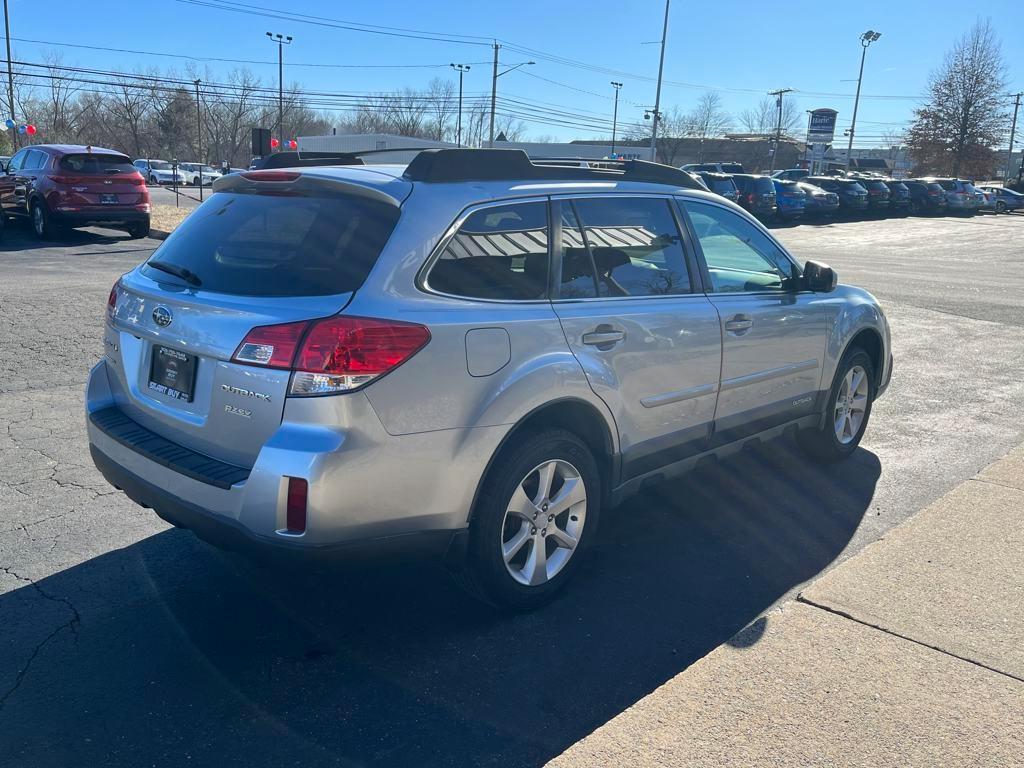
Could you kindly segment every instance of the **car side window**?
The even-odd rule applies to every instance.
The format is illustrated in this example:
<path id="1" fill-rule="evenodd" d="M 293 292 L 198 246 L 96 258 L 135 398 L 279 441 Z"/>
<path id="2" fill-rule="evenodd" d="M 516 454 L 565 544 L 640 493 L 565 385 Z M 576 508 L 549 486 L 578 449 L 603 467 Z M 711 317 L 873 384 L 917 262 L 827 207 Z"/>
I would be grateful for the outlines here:
<path id="1" fill-rule="evenodd" d="M 20 171 L 28 153 L 28 150 L 21 150 L 15 154 L 11 160 L 8 167 L 10 172 Z"/>
<path id="2" fill-rule="evenodd" d="M 465 220 L 429 272 L 427 283 L 433 290 L 460 297 L 495 300 L 535 300 L 547 298 L 548 266 L 549 265 L 547 202 L 528 202 L 487 207 L 474 212 Z"/>
<path id="3" fill-rule="evenodd" d="M 669 199 L 657 198 L 609 196 L 577 199 L 573 203 L 597 276 L 599 297 L 610 297 L 679 295 L 691 293 L 691 283 L 680 236 Z"/>
<path id="4" fill-rule="evenodd" d="M 598 296 L 598 285 L 593 263 L 574 209 L 569 202 L 565 201 L 560 205 L 561 215 L 561 235 L 560 239 L 561 263 L 561 274 L 558 298 L 567 299 L 593 298 Z"/>
<path id="5" fill-rule="evenodd" d="M 25 167 L 28 170 L 35 170 L 44 168 L 46 166 L 49 156 L 44 152 L 37 150 L 30 151 Z"/>
<path id="6" fill-rule="evenodd" d="M 781 291 L 788 290 L 788 280 L 797 276 L 795 266 L 776 244 L 753 224 L 735 212 L 713 205 L 685 199 L 683 204 L 689 216 L 706 262 L 711 282 L 711 288 L 714 293 Z"/>

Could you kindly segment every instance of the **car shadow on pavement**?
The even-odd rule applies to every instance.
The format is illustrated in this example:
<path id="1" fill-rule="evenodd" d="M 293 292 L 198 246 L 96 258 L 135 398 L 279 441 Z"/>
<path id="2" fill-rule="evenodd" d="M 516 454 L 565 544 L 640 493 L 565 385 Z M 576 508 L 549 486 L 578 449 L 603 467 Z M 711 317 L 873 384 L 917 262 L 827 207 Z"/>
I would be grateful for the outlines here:
<path id="1" fill-rule="evenodd" d="M 5 765 L 276 765 L 541 765 L 747 626 L 784 593 L 821 572 L 841 553 L 869 508 L 881 469 L 877 457 L 862 449 L 843 464 L 820 467 L 808 463 L 790 438 L 702 467 L 683 479 L 663 484 L 604 514 L 596 548 L 575 581 L 554 603 L 531 614 L 501 615 L 465 597 L 439 567 L 418 564 L 329 573 L 265 567 L 209 548 L 184 531 L 169 530 L 0 596 L 0 749 Z M 755 646 L 765 625 L 754 622 L 735 646 Z"/>

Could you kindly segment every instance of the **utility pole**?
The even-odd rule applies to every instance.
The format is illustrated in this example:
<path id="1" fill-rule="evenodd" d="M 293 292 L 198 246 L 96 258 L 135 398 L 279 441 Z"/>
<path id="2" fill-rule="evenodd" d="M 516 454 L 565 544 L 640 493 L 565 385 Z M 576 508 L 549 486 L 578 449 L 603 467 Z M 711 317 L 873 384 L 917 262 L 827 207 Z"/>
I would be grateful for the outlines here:
<path id="1" fill-rule="evenodd" d="M 199 178 L 199 192 L 200 202 L 203 202 L 203 181 L 205 164 L 203 161 L 201 137 L 202 120 L 201 116 L 200 97 L 199 87 L 201 82 L 200 78 L 194 80 L 197 115 L 197 159 L 200 165 Z"/>
<path id="2" fill-rule="evenodd" d="M 657 162 L 657 134 L 661 115 L 660 110 L 660 98 L 662 83 L 663 70 L 670 6 L 670 0 L 666 0 L 663 27 L 657 84 L 656 91 L 656 98 L 652 122 L 651 151 L 651 158 L 653 162 Z"/>
<path id="3" fill-rule="evenodd" d="M 1008 181 L 1012 173 L 1012 165 L 1013 151 L 1018 113 L 1021 103 L 1021 99 L 1024 93 L 1019 92 L 1014 94 L 1015 100 L 1015 105 L 1009 141 L 1009 146 L 1006 173 L 1005 177 Z"/>
<path id="4" fill-rule="evenodd" d="M 619 96 L 619 91 L 623 85 L 621 82 L 612 81 L 611 84 L 614 89 L 614 100 L 613 123 L 613 127 L 611 145 L 611 155 L 615 154 L 616 133 L 617 125 L 617 108 Z"/>
<path id="5" fill-rule="evenodd" d="M 777 127 L 774 146 L 770 156 L 769 174 L 775 170 L 775 161 L 778 151 L 781 138 L 781 133 L 783 109 L 783 97 L 785 93 L 791 92 L 795 89 L 785 88 L 770 92 L 769 96 L 775 96 L 777 100 L 778 114 Z"/>
<path id="6" fill-rule="evenodd" d="M 283 123 L 283 46 L 287 44 L 291 44 L 293 40 L 293 36 L 287 36 L 277 33 L 266 32 L 266 36 L 278 44 L 279 54 L 279 99 L 278 132 L 279 150 L 284 148 Z"/>
<path id="7" fill-rule="evenodd" d="M 496 108 L 496 88 L 498 78 L 523 66 L 534 65 L 534 61 L 521 62 L 499 73 L 498 70 L 498 53 L 501 46 L 495 41 L 493 44 L 494 50 L 491 103 L 490 116 L 489 147 L 493 149 L 494 139 L 495 116 Z"/>
<path id="8" fill-rule="evenodd" d="M 471 69 L 470 65 L 459 64 L 451 63 L 450 66 L 459 72 L 459 92 L 458 105 L 457 128 L 457 146 L 461 146 L 462 115 L 463 109 L 463 74 Z"/>
<path id="9" fill-rule="evenodd" d="M 493 47 L 492 91 L 490 111 L 489 148 L 493 148 L 496 101 L 496 90 L 498 74 L 498 58 L 500 45 L 494 40 Z"/>
<path id="10" fill-rule="evenodd" d="M 15 119 L 15 111 L 13 87 L 13 75 L 11 57 L 11 44 L 8 5 L 8 0 L 3 0 L 7 63 L 8 87 L 9 119 Z M 18 149 L 18 137 L 17 124 L 11 128 L 12 144 L 12 150 Z"/>
<path id="11" fill-rule="evenodd" d="M 849 132 L 848 150 L 846 159 L 845 170 L 849 171 L 852 158 L 852 147 L 854 139 L 856 123 L 863 72 L 867 49 L 871 43 L 877 41 L 880 37 L 882 33 L 871 30 L 869 30 L 861 35 L 860 40 L 862 47 L 862 54 L 856 92 L 854 108 L 851 125 Z"/>

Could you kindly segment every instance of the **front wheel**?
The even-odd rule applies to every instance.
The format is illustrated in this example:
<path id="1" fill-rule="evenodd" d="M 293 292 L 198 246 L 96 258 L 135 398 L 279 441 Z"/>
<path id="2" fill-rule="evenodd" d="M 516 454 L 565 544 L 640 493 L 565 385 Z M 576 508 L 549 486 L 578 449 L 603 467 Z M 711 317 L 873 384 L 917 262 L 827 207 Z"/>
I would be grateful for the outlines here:
<path id="1" fill-rule="evenodd" d="M 470 593 L 488 603 L 511 610 L 530 610 L 547 602 L 570 580 L 595 534 L 600 510 L 600 482 L 596 461 L 584 442 L 572 433 L 560 429 L 525 435 L 504 451 L 485 479 L 471 522 L 467 562 L 457 576 Z"/>
<path id="2" fill-rule="evenodd" d="M 59 233 L 57 227 L 53 224 L 51 216 L 44 203 L 38 200 L 32 203 L 31 210 L 31 218 L 34 232 L 39 240 L 51 240 L 56 238 Z"/>
<path id="3" fill-rule="evenodd" d="M 798 434 L 798 440 L 801 446 L 811 458 L 824 463 L 837 461 L 851 455 L 859 445 L 868 424 L 876 389 L 876 377 L 871 357 L 862 349 L 855 347 L 848 350 L 837 368 L 822 423 L 819 427 L 802 429 Z"/>

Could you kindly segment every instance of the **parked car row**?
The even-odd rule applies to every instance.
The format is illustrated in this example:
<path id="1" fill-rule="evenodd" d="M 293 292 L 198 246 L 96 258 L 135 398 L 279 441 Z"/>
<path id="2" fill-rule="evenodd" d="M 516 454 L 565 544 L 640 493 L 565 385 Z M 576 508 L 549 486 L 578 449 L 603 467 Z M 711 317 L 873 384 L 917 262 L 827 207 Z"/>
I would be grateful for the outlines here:
<path id="1" fill-rule="evenodd" d="M 133 164 L 149 185 L 171 185 L 206 186 L 210 185 L 223 174 L 221 170 L 204 164 L 187 162 L 177 164 L 176 170 L 173 163 L 164 160 L 147 158 L 135 160 Z"/>
<path id="2" fill-rule="evenodd" d="M 846 216 L 969 215 L 984 211 L 1002 214 L 1024 208 L 1024 194 L 996 185 L 976 185 L 964 179 L 932 177 L 900 180 L 864 174 L 812 175 L 805 169 L 788 169 L 776 172 L 772 176 L 745 173 L 738 163 L 704 163 L 686 165 L 681 168 L 703 183 L 709 190 L 737 203 L 765 222 L 795 222 L 804 217 L 836 215 Z"/>

